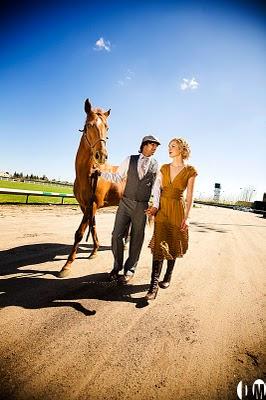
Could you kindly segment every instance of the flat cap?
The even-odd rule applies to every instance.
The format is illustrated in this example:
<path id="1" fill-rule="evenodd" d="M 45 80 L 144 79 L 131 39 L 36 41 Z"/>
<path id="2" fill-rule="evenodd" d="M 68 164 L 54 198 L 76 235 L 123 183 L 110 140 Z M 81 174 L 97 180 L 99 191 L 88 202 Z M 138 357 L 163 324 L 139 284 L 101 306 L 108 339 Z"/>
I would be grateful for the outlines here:
<path id="1" fill-rule="evenodd" d="M 160 145 L 160 142 L 159 141 L 155 136 L 151 135 L 146 135 L 148 136 L 144 136 L 142 140 L 141 145 L 146 142 L 150 142 L 155 143 L 159 145 Z"/>

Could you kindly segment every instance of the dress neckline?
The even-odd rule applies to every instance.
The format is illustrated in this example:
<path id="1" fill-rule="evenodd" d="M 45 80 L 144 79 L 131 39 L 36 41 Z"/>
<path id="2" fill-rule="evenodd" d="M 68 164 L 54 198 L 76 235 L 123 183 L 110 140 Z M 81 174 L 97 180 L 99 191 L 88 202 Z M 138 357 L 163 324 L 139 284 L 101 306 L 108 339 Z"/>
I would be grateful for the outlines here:
<path id="1" fill-rule="evenodd" d="M 170 164 L 168 164 L 169 180 L 171 185 L 172 183 L 173 185 L 174 180 L 175 182 L 176 177 L 180 175 L 180 174 L 186 167 L 186 165 L 184 165 L 182 169 L 176 174 L 172 181 L 171 180 Z"/>

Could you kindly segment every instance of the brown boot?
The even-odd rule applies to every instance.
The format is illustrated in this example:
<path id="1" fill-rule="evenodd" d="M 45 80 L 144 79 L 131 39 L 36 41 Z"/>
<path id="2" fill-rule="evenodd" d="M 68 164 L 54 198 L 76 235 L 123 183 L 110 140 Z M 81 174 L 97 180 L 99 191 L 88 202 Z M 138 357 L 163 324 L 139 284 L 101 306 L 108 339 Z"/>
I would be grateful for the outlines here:
<path id="1" fill-rule="evenodd" d="M 153 300 L 156 298 L 158 291 L 158 284 L 161 271 L 163 262 L 162 260 L 153 260 L 152 268 L 152 272 L 150 286 L 149 290 L 146 295 L 145 298 L 145 300 Z"/>
<path id="2" fill-rule="evenodd" d="M 159 283 L 160 288 L 161 288 L 165 289 L 169 287 L 172 275 L 173 269 L 174 269 L 175 259 L 173 260 L 168 260 L 167 263 L 167 268 L 163 281 Z"/>

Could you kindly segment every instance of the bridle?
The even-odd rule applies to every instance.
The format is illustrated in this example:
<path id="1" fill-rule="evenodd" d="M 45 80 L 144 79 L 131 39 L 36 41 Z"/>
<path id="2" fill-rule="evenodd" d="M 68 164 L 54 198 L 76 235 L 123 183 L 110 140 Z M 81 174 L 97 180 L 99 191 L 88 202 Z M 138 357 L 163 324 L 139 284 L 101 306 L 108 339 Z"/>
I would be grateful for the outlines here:
<path id="1" fill-rule="evenodd" d="M 101 138 L 101 134 L 98 127 L 96 123 L 86 123 L 83 130 L 78 130 L 81 132 L 83 132 L 83 135 L 89 146 L 92 150 L 96 145 L 97 143 L 102 142 L 106 145 L 106 141 L 108 138 L 107 136 L 106 139 Z M 87 130 L 90 128 L 96 128 L 98 132 L 99 136 L 99 139 L 94 142 L 96 143 L 92 144 L 91 144 L 89 140 L 87 134 Z"/>
<path id="2" fill-rule="evenodd" d="M 87 142 L 90 148 L 93 149 L 96 145 L 97 143 L 102 142 L 106 145 L 106 139 L 99 138 L 98 141 L 97 139 L 93 145 L 89 142 L 88 136 L 87 138 L 87 133 L 84 129 L 83 134 L 83 135 Z"/>

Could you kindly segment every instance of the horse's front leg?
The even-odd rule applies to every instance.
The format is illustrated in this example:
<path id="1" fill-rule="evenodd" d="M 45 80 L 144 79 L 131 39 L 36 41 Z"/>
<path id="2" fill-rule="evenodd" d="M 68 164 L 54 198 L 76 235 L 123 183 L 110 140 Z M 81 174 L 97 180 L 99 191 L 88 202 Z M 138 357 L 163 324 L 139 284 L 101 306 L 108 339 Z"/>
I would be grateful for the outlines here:
<path id="1" fill-rule="evenodd" d="M 86 229 L 88 225 L 88 213 L 84 214 L 83 218 L 79 227 L 75 234 L 75 239 L 74 244 L 71 250 L 71 252 L 67 260 L 67 261 L 59 273 L 58 277 L 63 278 L 69 275 L 71 271 L 71 266 L 73 261 L 75 260 L 78 247 L 79 244 L 82 239 Z"/>
<path id="2" fill-rule="evenodd" d="M 89 257 L 91 260 L 91 258 L 95 258 L 97 254 L 99 247 L 99 242 L 96 229 L 96 225 L 95 216 L 97 209 L 95 202 L 93 208 L 92 224 L 91 229 L 93 244 L 93 248 L 91 253 Z"/>

